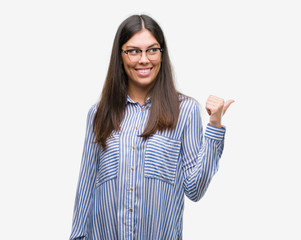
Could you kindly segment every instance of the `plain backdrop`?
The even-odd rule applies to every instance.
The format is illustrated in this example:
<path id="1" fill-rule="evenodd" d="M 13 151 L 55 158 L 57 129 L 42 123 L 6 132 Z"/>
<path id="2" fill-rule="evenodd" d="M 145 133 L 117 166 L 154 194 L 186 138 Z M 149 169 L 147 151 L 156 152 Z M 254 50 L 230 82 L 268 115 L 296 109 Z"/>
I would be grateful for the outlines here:
<path id="1" fill-rule="evenodd" d="M 105 1 L 29 0 L 25 1 L 1 0 L 0 5 L 0 142 L 0 201 L 1 239 L 22 239 L 41 240 L 66 239 L 70 236 L 75 195 L 84 140 L 86 119 L 90 106 L 98 101 L 106 74 L 114 36 L 120 23 L 130 15 L 145 13 L 154 18 L 161 26 L 165 34 L 174 71 L 177 88 L 182 92 L 197 99 L 201 105 L 204 127 L 209 120 L 204 107 L 207 97 L 211 94 L 227 99 L 235 100 L 224 117 L 223 123 L 227 128 L 224 153 L 220 162 L 220 167 L 205 196 L 196 204 L 185 197 L 184 224 L 184 240 L 249 239 L 301 239 L 300 228 L 301 221 L 300 166 L 300 122 L 301 40 L 301 14 L 300 1 L 281 0 L 175 1 Z"/>

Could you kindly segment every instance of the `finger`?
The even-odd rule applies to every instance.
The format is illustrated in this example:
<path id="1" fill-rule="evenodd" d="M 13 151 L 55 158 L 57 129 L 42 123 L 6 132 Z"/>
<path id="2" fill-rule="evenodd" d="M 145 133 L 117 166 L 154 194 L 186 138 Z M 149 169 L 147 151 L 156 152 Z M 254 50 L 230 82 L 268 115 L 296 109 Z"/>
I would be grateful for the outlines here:
<path id="1" fill-rule="evenodd" d="M 235 102 L 235 101 L 231 99 L 227 101 L 226 102 L 224 106 L 224 115 L 227 109 L 228 109 L 231 104 Z"/>
<path id="2" fill-rule="evenodd" d="M 219 102 L 223 101 L 223 99 L 215 96 L 214 95 L 210 95 L 207 100 L 208 102 L 217 103 L 221 103 Z"/>
<path id="3" fill-rule="evenodd" d="M 210 117 L 211 113 L 211 110 L 207 108 L 206 107 L 207 112 L 209 115 Z"/>
<path id="4" fill-rule="evenodd" d="M 208 114 L 211 115 L 211 107 L 209 103 L 207 101 L 206 107 L 205 107 Z"/>

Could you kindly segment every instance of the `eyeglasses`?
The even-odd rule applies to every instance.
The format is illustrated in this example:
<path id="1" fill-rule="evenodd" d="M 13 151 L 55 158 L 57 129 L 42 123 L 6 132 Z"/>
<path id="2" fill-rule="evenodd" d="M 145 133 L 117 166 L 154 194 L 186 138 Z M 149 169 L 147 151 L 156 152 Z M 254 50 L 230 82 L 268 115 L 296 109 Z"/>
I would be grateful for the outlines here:
<path id="1" fill-rule="evenodd" d="M 145 50 L 137 49 L 133 49 L 123 50 L 121 49 L 123 53 L 127 54 L 127 57 L 128 55 L 130 61 L 134 62 L 138 62 L 141 58 L 142 56 L 142 52 L 145 51 L 146 53 L 147 58 L 152 61 L 158 60 L 160 58 L 161 54 L 161 51 L 162 53 L 164 49 L 162 48 L 150 48 Z"/>

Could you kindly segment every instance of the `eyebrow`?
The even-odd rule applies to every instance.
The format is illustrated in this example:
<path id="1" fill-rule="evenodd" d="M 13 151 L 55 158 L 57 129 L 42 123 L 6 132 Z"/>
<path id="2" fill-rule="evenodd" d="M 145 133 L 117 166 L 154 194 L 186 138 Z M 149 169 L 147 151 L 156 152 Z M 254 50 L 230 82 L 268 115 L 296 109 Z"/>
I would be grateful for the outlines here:
<path id="1" fill-rule="evenodd" d="M 146 49 L 151 48 L 157 45 L 158 47 L 159 45 L 159 43 L 155 43 L 147 47 L 148 48 Z M 130 48 L 141 49 L 139 47 L 133 46 L 131 45 L 129 45 L 125 47 Z"/>

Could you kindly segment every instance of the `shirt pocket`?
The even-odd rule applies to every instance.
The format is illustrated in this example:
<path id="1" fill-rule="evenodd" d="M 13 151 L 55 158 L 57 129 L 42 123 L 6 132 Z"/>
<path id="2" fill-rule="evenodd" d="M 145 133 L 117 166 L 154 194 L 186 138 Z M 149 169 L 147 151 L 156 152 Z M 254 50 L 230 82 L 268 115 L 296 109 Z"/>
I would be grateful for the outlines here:
<path id="1" fill-rule="evenodd" d="M 168 183 L 173 184 L 175 179 L 178 160 L 181 146 L 181 142 L 177 140 L 166 137 L 161 135 L 155 134 L 149 138 L 147 143 L 145 155 L 144 170 L 145 177 L 158 179 L 164 181 Z"/>
<path id="2" fill-rule="evenodd" d="M 111 180 L 117 177 L 119 158 L 119 136 L 114 130 L 112 134 L 107 140 L 107 147 L 105 151 L 101 150 L 98 165 L 98 171 L 96 183 L 96 186 L 99 186 L 105 182 L 109 180 Z"/>

